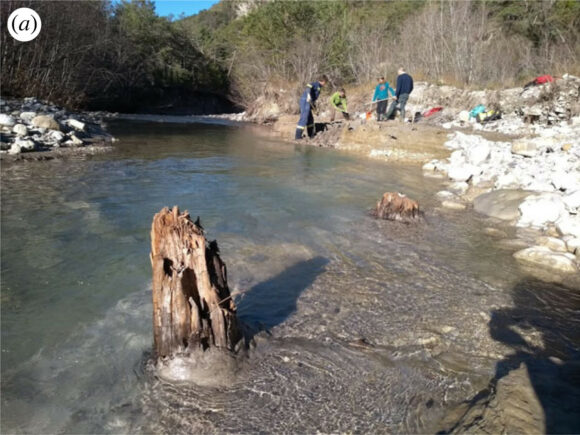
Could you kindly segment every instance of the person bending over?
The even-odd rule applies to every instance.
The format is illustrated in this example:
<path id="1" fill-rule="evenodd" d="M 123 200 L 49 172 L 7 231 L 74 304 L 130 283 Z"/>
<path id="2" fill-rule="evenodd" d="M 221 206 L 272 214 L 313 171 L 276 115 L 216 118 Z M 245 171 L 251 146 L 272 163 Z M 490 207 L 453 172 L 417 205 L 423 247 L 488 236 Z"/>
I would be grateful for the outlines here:
<path id="1" fill-rule="evenodd" d="M 335 116 L 337 112 L 341 112 L 344 118 L 348 120 L 349 119 L 349 115 L 347 111 L 347 105 L 346 94 L 344 88 L 342 88 L 336 92 L 332 95 L 330 100 L 332 108 L 332 112 L 330 121 L 332 122 L 335 120 Z"/>
<path id="2" fill-rule="evenodd" d="M 306 129 L 309 137 L 312 138 L 315 132 L 315 128 L 313 115 L 313 111 L 316 111 L 316 102 L 322 89 L 328 81 L 327 75 L 323 75 L 318 81 L 308 84 L 300 99 L 299 105 L 300 107 L 300 118 L 296 129 L 295 138 L 297 140 L 301 140 L 305 129 Z"/>

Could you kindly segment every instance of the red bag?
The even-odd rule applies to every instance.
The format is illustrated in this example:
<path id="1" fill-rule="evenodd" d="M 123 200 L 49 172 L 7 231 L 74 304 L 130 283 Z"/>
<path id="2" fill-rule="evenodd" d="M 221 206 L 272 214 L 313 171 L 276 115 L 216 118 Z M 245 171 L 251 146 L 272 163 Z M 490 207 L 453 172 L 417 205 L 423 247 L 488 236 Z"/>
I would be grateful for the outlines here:
<path id="1" fill-rule="evenodd" d="M 442 110 L 444 108 L 442 107 L 434 107 L 423 113 L 423 117 L 428 117 Z"/>
<path id="2" fill-rule="evenodd" d="M 538 85 L 543 84 L 554 81 L 554 78 L 550 75 L 542 75 L 544 76 L 540 76 L 535 79 L 535 84 Z"/>

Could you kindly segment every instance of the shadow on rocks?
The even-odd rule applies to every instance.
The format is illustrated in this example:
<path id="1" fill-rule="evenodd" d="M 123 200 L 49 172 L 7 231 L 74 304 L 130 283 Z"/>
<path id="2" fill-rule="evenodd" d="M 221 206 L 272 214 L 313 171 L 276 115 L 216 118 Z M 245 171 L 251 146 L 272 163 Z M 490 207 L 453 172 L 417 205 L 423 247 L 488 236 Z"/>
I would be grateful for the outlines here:
<path id="1" fill-rule="evenodd" d="M 552 433 L 580 433 L 580 341 L 580 290 L 530 279 L 519 282 L 513 289 L 514 306 L 493 311 L 489 325 L 490 334 L 493 339 L 511 348 L 513 352 L 496 363 L 495 374 L 486 388 L 455 410 L 455 422 L 447 425 L 440 433 L 486 432 L 491 433 L 539 432 Z"/>

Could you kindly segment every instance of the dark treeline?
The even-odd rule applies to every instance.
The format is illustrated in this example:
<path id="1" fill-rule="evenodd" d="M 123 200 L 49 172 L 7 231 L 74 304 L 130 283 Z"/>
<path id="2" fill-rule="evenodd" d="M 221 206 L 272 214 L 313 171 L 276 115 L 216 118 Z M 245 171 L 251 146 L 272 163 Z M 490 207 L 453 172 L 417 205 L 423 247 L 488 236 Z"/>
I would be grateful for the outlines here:
<path id="1" fill-rule="evenodd" d="M 25 43 L 15 41 L 4 27 L 1 34 L 2 95 L 35 96 L 72 107 L 117 110 L 144 110 L 146 105 L 174 104 L 177 99 L 186 104 L 194 103 L 199 92 L 228 95 L 227 77 L 219 65 L 203 56 L 186 35 L 171 21 L 156 15 L 153 3 L 147 0 L 130 2 L 124 1 L 112 3 L 106 0 L 92 1 L 4 1 L 0 3 L 1 21 L 4 26 L 11 11 L 19 7 L 30 7 L 38 13 L 42 20 L 42 31 L 35 40 Z"/>
<path id="2" fill-rule="evenodd" d="M 320 72 L 330 74 L 334 84 L 366 84 L 383 73 L 393 78 L 398 65 L 405 66 L 416 78 L 463 86 L 507 86 L 519 84 L 538 74 L 578 73 L 580 53 L 580 2 L 575 0 L 513 1 L 450 1 L 444 0 L 386 1 L 223 1 L 195 16 L 173 20 L 156 16 L 154 6 L 149 0 L 121 1 L 100 0 L 76 2 L 3 0 L 0 4 L 1 22 L 4 27 L 9 13 L 17 7 L 33 7 L 43 19 L 43 28 L 37 39 L 28 43 L 15 42 L 4 28 L 1 33 L 2 95 L 36 96 L 66 105 L 119 110 L 139 110 L 173 104 L 178 100 L 185 106 L 201 102 L 200 92 L 226 96 L 246 106 L 272 88 L 299 87 Z"/>

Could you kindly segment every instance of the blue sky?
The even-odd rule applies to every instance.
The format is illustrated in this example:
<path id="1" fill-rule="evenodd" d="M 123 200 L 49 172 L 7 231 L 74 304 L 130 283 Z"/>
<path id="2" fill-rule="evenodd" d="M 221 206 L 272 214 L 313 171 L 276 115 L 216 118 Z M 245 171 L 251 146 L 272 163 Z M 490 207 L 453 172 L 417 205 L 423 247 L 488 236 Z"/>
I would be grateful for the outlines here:
<path id="1" fill-rule="evenodd" d="M 218 2 L 218 0 L 154 0 L 156 11 L 159 16 L 167 16 L 172 14 L 177 18 L 182 12 L 187 16 L 193 15 L 204 9 L 209 9 L 214 4 Z"/>

